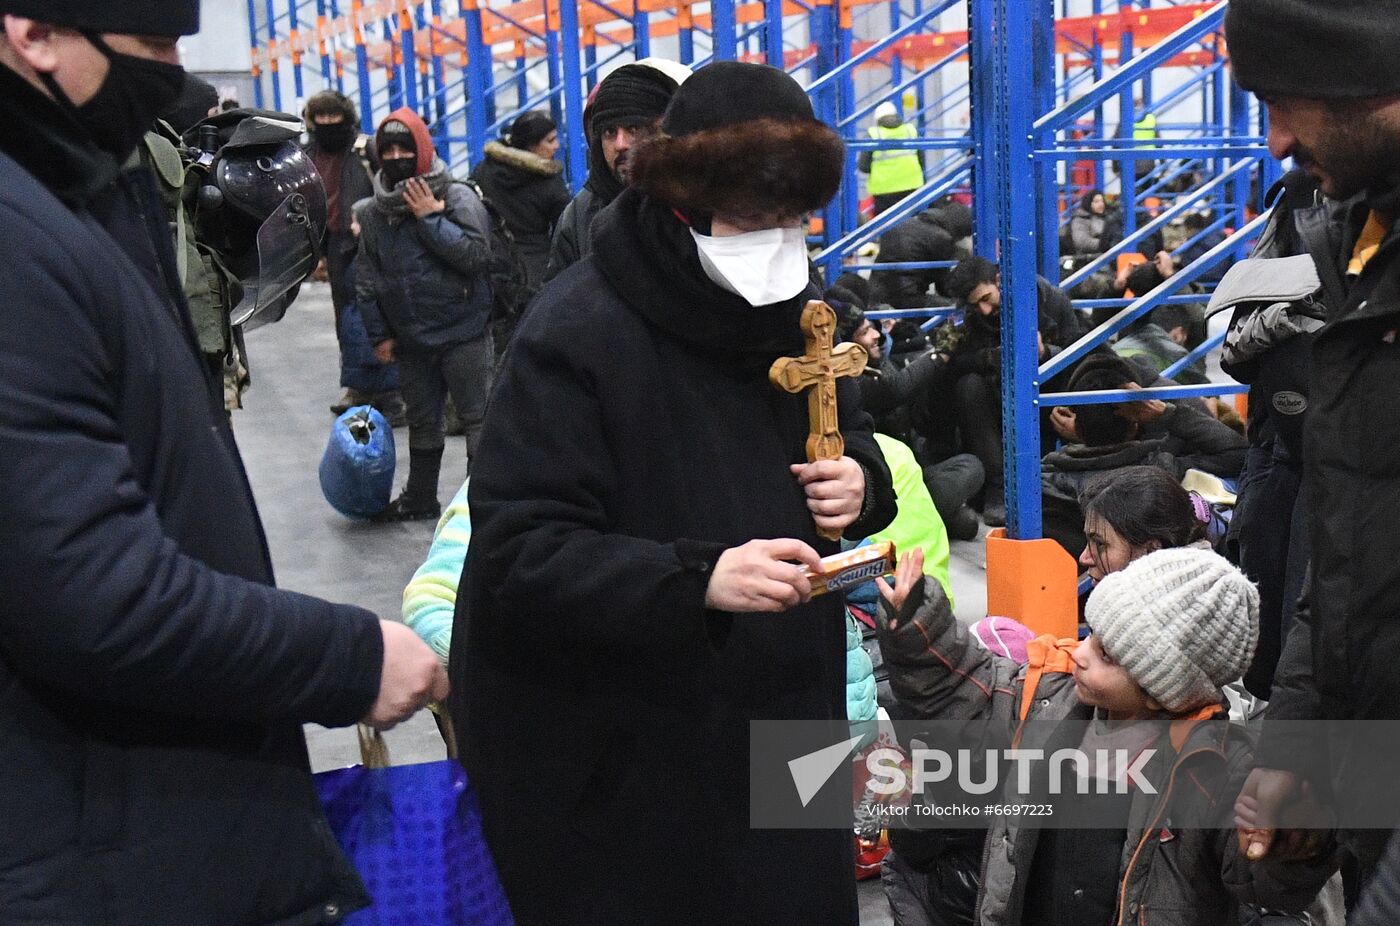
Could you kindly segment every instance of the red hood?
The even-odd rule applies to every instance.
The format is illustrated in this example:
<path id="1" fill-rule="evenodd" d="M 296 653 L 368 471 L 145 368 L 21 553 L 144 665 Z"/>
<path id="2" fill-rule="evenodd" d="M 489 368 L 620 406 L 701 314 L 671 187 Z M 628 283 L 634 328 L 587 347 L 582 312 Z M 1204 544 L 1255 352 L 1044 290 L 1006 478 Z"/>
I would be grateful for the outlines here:
<path id="1" fill-rule="evenodd" d="M 431 169 L 436 153 L 430 131 L 421 117 L 412 108 L 402 107 L 387 115 L 379 124 L 380 131 L 390 121 L 400 122 L 407 126 L 414 138 L 417 154 L 416 174 L 420 176 L 428 173 Z"/>

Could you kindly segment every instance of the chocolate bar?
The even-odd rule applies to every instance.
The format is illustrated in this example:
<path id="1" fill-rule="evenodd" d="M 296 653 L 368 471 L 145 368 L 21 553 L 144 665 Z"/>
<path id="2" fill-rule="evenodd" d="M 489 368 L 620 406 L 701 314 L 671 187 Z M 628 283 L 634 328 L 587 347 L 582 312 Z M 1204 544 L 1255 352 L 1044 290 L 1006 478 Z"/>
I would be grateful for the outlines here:
<path id="1" fill-rule="evenodd" d="M 804 573 L 811 582 L 813 597 L 823 594 L 856 586 L 885 575 L 894 573 L 896 566 L 896 552 L 891 542 L 879 542 L 823 558 L 821 571 L 816 573 L 804 567 Z"/>

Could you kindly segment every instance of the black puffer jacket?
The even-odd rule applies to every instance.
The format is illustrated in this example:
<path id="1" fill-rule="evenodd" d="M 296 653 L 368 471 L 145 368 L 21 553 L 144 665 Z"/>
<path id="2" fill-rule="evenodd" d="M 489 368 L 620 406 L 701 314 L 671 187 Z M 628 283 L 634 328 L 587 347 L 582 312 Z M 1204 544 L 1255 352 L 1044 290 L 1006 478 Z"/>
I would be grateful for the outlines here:
<path id="1" fill-rule="evenodd" d="M 1394 412 L 1400 395 L 1400 229 L 1391 229 L 1358 278 L 1348 281 L 1345 268 L 1372 207 L 1396 214 L 1397 191 L 1374 192 L 1343 204 L 1326 203 L 1295 213 L 1295 223 L 1320 275 L 1328 315 L 1312 346 L 1309 408 L 1304 433 L 1304 490 L 1311 513 L 1312 571 L 1310 592 L 1286 641 L 1274 683 L 1269 716 L 1286 719 L 1400 719 L 1400 534 L 1394 529 L 1400 518 L 1400 419 Z M 1328 724 L 1332 737 L 1330 757 L 1265 725 L 1260 764 L 1330 777 L 1338 794 L 1380 794 L 1393 787 L 1393 774 L 1356 760 L 1374 747 L 1354 725 Z M 1383 847 L 1383 837 L 1360 849 L 1365 875 Z"/>
<path id="2" fill-rule="evenodd" d="M 222 404 L 219 386 L 206 373 L 183 302 L 170 297 L 175 259 L 151 177 L 134 172 L 116 180 L 66 115 L 12 72 L 0 66 L 0 220 L 7 230 L 0 296 L 7 320 L 0 327 L 0 586 L 0 883 L 0 919 L 6 923 L 111 926 L 187 923 L 296 926 L 334 922 L 366 901 L 364 889 L 335 844 L 312 785 L 301 724 L 345 725 L 363 717 L 377 694 L 383 644 L 371 613 L 276 589 L 264 536 Z"/>
<path id="3" fill-rule="evenodd" d="M 948 261 L 955 259 L 958 254 L 954 236 L 944 227 L 942 213 L 930 210 L 898 224 L 881 236 L 877 263 Z M 949 270 L 944 269 L 910 269 L 872 272 L 871 281 L 875 303 L 885 303 L 899 309 L 922 307 L 934 304 L 927 293 L 931 284 L 943 290 Z"/>
<path id="4" fill-rule="evenodd" d="M 542 282 L 549 256 L 550 239 L 553 228 L 570 201 L 570 193 L 563 180 L 563 163 L 497 142 L 485 145 L 485 159 L 478 164 L 471 174 L 513 235 L 525 262 L 532 290 Z"/>

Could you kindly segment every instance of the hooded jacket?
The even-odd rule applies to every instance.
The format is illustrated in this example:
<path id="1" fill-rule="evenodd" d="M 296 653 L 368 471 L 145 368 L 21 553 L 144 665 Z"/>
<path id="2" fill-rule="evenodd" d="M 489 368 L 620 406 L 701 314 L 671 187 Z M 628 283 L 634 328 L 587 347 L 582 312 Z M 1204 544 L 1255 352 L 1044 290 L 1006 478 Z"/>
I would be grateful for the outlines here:
<path id="1" fill-rule="evenodd" d="M 1311 903 L 1334 870 L 1329 855 L 1308 863 L 1249 862 L 1239 855 L 1233 823 L 1233 799 L 1250 767 L 1251 749 L 1248 731 L 1223 719 L 1220 705 L 1212 705 L 1192 717 L 1176 719 L 1158 741 L 1142 773 L 1153 783 L 1165 783 L 1156 796 L 1133 790 L 1118 878 L 1114 926 L 1238 926 L 1241 902 L 1283 911 L 1300 912 Z M 884 610 L 877 619 L 880 647 L 893 691 L 900 704 L 919 718 L 966 723 L 979 739 L 978 749 L 1052 750 L 1078 744 L 1077 734 L 1093 713 L 1076 696 L 1069 653 L 1078 642 L 1043 636 L 1029 643 L 1027 667 L 979 648 L 955 618 L 937 583 L 927 579 L 908 598 L 893 631 Z M 982 881 L 975 918 L 978 926 L 1038 926 L 1023 919 L 1023 905 L 1040 832 L 1032 816 L 1002 815 L 992 819 L 983 860 Z M 1216 821 L 1212 826 L 1179 827 L 1173 820 Z M 1004 801 L 1019 804 L 1025 799 L 1009 790 Z"/>
<path id="2" fill-rule="evenodd" d="M 302 724 L 347 725 L 364 716 L 378 693 L 383 639 L 372 613 L 276 589 L 266 542 L 223 406 L 220 385 L 207 373 L 175 277 L 170 236 L 151 177 L 138 170 L 121 175 L 60 109 L 8 69 L 0 66 L 0 212 L 7 232 L 0 295 L 7 321 L 0 329 L 0 486 L 0 582 L 7 591 L 0 605 L 0 916 L 6 923 L 120 926 L 157 923 L 332 924 L 368 900 L 327 825 L 310 777 Z"/>
<path id="3" fill-rule="evenodd" d="M 543 280 L 549 256 L 551 232 L 570 201 L 570 194 L 563 178 L 563 164 L 556 160 L 543 158 L 530 151 L 491 141 L 485 147 L 485 157 L 471 174 L 513 235 L 525 262 L 532 288 L 538 286 Z"/>
<path id="4" fill-rule="evenodd" d="M 407 123 L 418 141 L 418 174 L 447 208 L 419 220 L 404 203 L 404 181 L 389 187 L 382 171 L 374 177 L 375 197 L 358 211 L 361 233 L 356 278 L 356 299 L 372 344 L 395 338 L 404 351 L 430 351 L 481 337 L 486 331 L 492 299 L 489 271 L 491 255 L 490 218 L 479 197 L 466 185 L 453 180 L 445 163 L 435 156 L 425 124 L 410 110 L 398 110 L 385 119 Z"/>

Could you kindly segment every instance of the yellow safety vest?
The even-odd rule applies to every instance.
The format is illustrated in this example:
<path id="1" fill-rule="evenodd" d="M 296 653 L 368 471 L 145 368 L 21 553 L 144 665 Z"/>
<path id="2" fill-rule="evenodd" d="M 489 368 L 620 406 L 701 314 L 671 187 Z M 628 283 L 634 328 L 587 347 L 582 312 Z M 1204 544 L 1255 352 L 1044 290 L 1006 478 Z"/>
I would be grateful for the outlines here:
<path id="1" fill-rule="evenodd" d="M 880 195 L 917 189 L 923 185 L 924 179 L 923 170 L 917 151 L 907 149 L 875 150 L 872 155 L 868 186 L 870 195 Z M 902 140 L 918 138 L 916 128 L 911 124 L 903 124 L 894 128 L 888 129 L 878 125 L 870 127 L 867 132 L 872 140 Z"/>
<path id="2" fill-rule="evenodd" d="M 1155 114 L 1148 113 L 1134 123 L 1133 130 L 1133 136 L 1134 140 L 1151 140 L 1158 137 L 1157 128 L 1157 119 Z"/>

